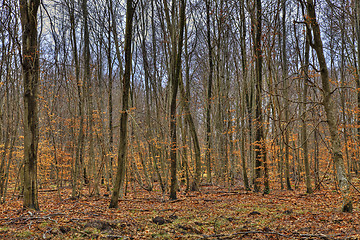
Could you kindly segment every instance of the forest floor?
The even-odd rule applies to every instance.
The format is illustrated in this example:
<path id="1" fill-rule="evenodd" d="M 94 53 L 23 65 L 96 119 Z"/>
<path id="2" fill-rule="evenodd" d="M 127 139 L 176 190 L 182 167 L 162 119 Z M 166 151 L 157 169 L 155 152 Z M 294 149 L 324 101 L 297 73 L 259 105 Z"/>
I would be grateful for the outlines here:
<path id="1" fill-rule="evenodd" d="M 269 194 L 265 195 L 234 188 L 230 189 L 217 186 L 202 186 L 200 192 L 179 192 L 177 200 L 171 201 L 156 190 L 149 192 L 141 190 L 127 194 L 124 199 L 119 201 L 119 209 L 108 209 L 110 198 L 104 191 L 100 197 L 90 197 L 84 193 L 82 197 L 76 200 L 70 199 L 71 189 L 61 189 L 62 201 L 59 200 L 57 191 L 40 189 L 39 194 L 39 201 L 41 210 L 37 212 L 22 209 L 22 199 L 11 200 L 0 206 L 0 239 L 7 239 L 360 239 L 360 219 L 359 192 L 354 193 L 354 213 L 341 213 L 341 195 L 336 190 L 324 188 L 312 194 L 305 194 L 303 188 L 295 191 L 273 190 Z"/>

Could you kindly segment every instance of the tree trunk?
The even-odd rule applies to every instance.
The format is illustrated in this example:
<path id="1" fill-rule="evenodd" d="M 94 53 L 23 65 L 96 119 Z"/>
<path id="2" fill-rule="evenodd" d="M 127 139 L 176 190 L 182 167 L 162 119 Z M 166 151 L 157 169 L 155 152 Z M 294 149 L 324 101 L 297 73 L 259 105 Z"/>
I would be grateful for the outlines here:
<path id="1" fill-rule="evenodd" d="M 108 126 L 109 144 L 109 157 L 108 168 L 107 172 L 109 181 L 108 186 L 110 186 L 110 182 L 111 181 L 112 183 L 113 179 L 113 141 L 114 143 L 113 136 L 114 136 L 113 131 L 113 69 L 111 51 L 111 45 L 112 47 L 111 40 L 111 24 L 109 19 L 108 45 L 107 53 L 108 71 L 108 76 L 109 80 L 108 85 Z M 110 187 L 108 187 L 109 189 L 110 191 Z"/>
<path id="2" fill-rule="evenodd" d="M 122 109 L 120 121 L 120 140 L 118 152 L 118 164 L 115 182 L 115 185 L 113 191 L 109 208 L 118 208 L 118 200 L 120 193 L 120 188 L 123 184 L 125 178 L 127 143 L 127 123 L 128 117 L 129 99 L 130 83 L 132 60 L 131 52 L 132 36 L 133 18 L 135 10 L 132 3 L 132 0 L 127 0 L 126 11 L 126 19 L 125 42 L 125 72 L 123 78 L 123 96 Z"/>
<path id="3" fill-rule="evenodd" d="M 323 44 L 321 38 L 320 28 L 316 18 L 315 8 L 314 5 L 313 0 L 307 0 L 307 8 L 308 18 L 306 18 L 308 28 L 311 27 L 312 31 L 313 42 L 310 44 L 316 51 L 319 64 L 320 68 L 321 77 L 323 94 L 323 103 L 325 110 L 327 118 L 327 122 L 331 137 L 331 141 L 332 151 L 333 158 L 336 169 L 338 184 L 343 196 L 343 201 L 342 212 L 352 212 L 353 209 L 352 204 L 352 200 L 350 192 L 350 185 L 348 180 L 346 176 L 343 157 L 341 149 L 342 149 L 337 127 L 337 118 L 336 107 L 331 96 L 332 92 L 329 78 L 329 74 L 323 50 Z"/>
<path id="4" fill-rule="evenodd" d="M 356 78 L 357 98 L 357 127 L 357 137 L 358 145 L 360 142 L 360 1 L 358 0 L 355 1 L 356 22 L 355 26 L 357 38 L 357 69 Z"/>
<path id="5" fill-rule="evenodd" d="M 209 68 L 208 84 L 207 89 L 207 98 L 206 105 L 207 103 L 206 114 L 206 147 L 205 158 L 207 173 L 207 182 L 210 183 L 212 182 L 211 156 L 211 107 L 212 89 L 213 67 L 212 47 L 211 42 L 210 16 L 210 1 L 206 0 L 206 15 L 207 21 L 206 19 L 207 31 L 207 44 L 208 48 Z"/>
<path id="6" fill-rule="evenodd" d="M 175 32 L 173 27 L 172 31 L 173 39 L 172 53 L 171 74 L 172 92 L 171 96 L 170 113 L 170 134 L 171 136 L 170 145 L 171 179 L 170 194 L 170 199 L 176 199 L 177 181 L 177 154 L 176 115 L 176 107 L 177 103 L 176 99 L 179 82 L 181 67 L 181 60 L 183 41 L 185 22 L 185 12 L 186 4 L 185 0 L 180 0 L 180 17 L 179 28 L 180 32 L 179 36 L 178 41 L 175 41 Z M 175 7 L 175 1 L 173 1 L 173 7 L 172 16 L 175 17 L 174 11 Z"/>
<path id="7" fill-rule="evenodd" d="M 22 61 L 24 92 L 24 195 L 23 206 L 30 209 L 39 210 L 37 182 L 37 156 L 39 136 L 38 121 L 38 102 L 39 68 L 39 52 L 37 32 L 37 14 L 40 3 L 40 0 L 20 0 L 20 13 L 22 29 Z"/>
<path id="8" fill-rule="evenodd" d="M 193 140 L 195 155 L 195 176 L 191 186 L 191 190 L 194 191 L 198 191 L 200 186 L 201 168 L 201 157 L 200 146 L 195 126 L 190 110 L 189 104 L 189 100 L 187 97 L 182 80 L 180 79 L 179 83 L 181 96 L 185 112 L 185 116 Z"/>
<path id="9" fill-rule="evenodd" d="M 83 160 L 84 136 L 83 127 L 84 129 L 84 119 L 83 106 L 84 102 L 83 97 L 82 84 L 80 80 L 80 67 L 78 55 L 77 44 L 75 21 L 75 5 L 74 0 L 72 0 L 72 7 L 69 6 L 70 25 L 71 31 L 70 33 L 71 35 L 72 48 L 75 65 L 75 75 L 77 87 L 78 101 L 79 128 L 79 132 L 76 146 L 75 161 L 73 164 L 72 185 L 72 198 L 78 198 L 80 193 L 79 189 L 79 183 L 82 164 Z"/>
<path id="10" fill-rule="evenodd" d="M 85 178 L 89 184 L 89 189 L 95 186 L 95 160 L 94 148 L 93 125 L 94 125 L 93 120 L 93 107 L 92 88 L 90 68 L 90 41 L 89 36 L 88 15 L 87 0 L 82 0 L 82 11 L 84 22 L 84 69 L 84 83 L 85 88 L 84 89 L 86 93 L 87 105 L 88 130 L 89 146 L 89 153 L 88 172 L 89 178 Z M 82 167 L 86 170 L 86 165 Z"/>
<path id="11" fill-rule="evenodd" d="M 307 191 L 308 194 L 312 193 L 311 181 L 310 176 L 310 169 L 309 158 L 308 147 L 307 126 L 307 102 L 308 94 L 307 96 L 308 88 L 308 77 L 309 55 L 309 47 L 310 49 L 309 40 L 307 36 L 306 38 L 305 49 L 305 59 L 303 72 L 304 78 L 303 86 L 302 107 L 302 111 L 303 111 L 301 115 L 302 119 L 301 138 L 301 142 L 303 150 L 304 163 L 305 167 L 305 179 Z"/>
<path id="12" fill-rule="evenodd" d="M 249 98 L 247 80 L 248 82 L 247 73 L 247 65 L 246 42 L 246 34 L 247 30 L 245 21 L 241 21 L 241 31 L 242 35 L 240 40 L 241 54 L 242 75 L 243 85 L 243 89 L 241 93 L 243 99 L 242 104 L 242 108 L 243 108 L 242 112 L 241 129 L 242 134 L 241 141 L 241 153 L 242 171 L 244 180 L 244 184 L 247 191 L 251 190 L 250 189 L 246 164 L 245 144 L 247 135 L 245 129 L 245 117 L 246 109 L 250 110 L 249 111 L 249 116 L 251 113 L 251 109 L 247 108 L 250 102 Z M 245 19 L 245 5 L 244 0 L 242 0 L 240 6 L 240 19 Z M 251 124 L 249 126 L 249 132 L 251 132 Z M 251 156 L 251 153 L 248 155 Z M 249 118 L 250 120 L 250 115 Z"/>
<path id="13" fill-rule="evenodd" d="M 284 141 L 285 145 L 285 174 L 286 186 L 288 190 L 292 190 L 290 181 L 289 150 L 290 149 L 289 134 L 290 129 L 289 124 L 289 109 L 288 90 L 289 86 L 288 85 L 287 74 L 288 76 L 287 51 L 287 46 L 286 21 L 286 0 L 283 0 L 283 4 L 282 11 L 283 14 L 282 19 L 282 61 L 283 79 L 284 95 L 285 121 L 285 125 L 288 127 L 285 127 L 285 137 Z"/>
<path id="14" fill-rule="evenodd" d="M 259 193 L 260 189 L 261 168 L 264 163 L 266 157 L 265 150 L 265 145 L 263 129 L 262 104 L 262 59 L 263 59 L 261 46 L 262 24 L 261 25 L 262 13 L 261 0 L 256 0 L 255 5 L 255 23 L 253 24 L 255 29 L 254 43 L 255 63 L 256 87 L 256 103 L 255 116 L 256 120 L 255 123 L 256 127 L 255 140 L 256 141 L 255 148 L 255 172 L 254 191 Z M 265 186 L 264 193 L 270 191 Z"/>

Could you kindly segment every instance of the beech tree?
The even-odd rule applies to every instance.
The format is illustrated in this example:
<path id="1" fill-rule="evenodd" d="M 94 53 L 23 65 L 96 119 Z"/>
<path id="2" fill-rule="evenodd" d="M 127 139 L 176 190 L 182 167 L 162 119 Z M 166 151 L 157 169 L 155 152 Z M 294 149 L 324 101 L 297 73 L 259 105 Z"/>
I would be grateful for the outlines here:
<path id="1" fill-rule="evenodd" d="M 323 49 L 323 45 L 320 32 L 320 28 L 316 15 L 314 3 L 312 0 L 307 0 L 306 5 L 307 13 L 309 18 L 305 18 L 307 25 L 307 27 L 311 29 L 310 38 L 310 44 L 316 52 L 320 68 L 322 86 L 323 98 L 323 106 L 324 106 L 327 118 L 327 123 L 330 133 L 331 138 L 332 154 L 333 159 L 336 169 L 338 183 L 341 191 L 343 195 L 343 201 L 342 212 L 352 212 L 353 208 L 352 203 L 352 198 L 350 192 L 350 184 L 346 174 L 343 157 L 341 144 L 337 127 L 337 115 L 335 108 L 333 97 L 332 98 L 333 91 L 331 87 L 327 65 Z"/>
<path id="2" fill-rule="evenodd" d="M 169 31 L 171 35 L 172 46 L 171 53 L 170 67 L 171 91 L 170 116 L 170 150 L 171 172 L 170 199 L 176 199 L 177 197 L 176 190 L 177 192 L 177 137 L 176 112 L 177 105 L 176 101 L 179 82 L 181 67 L 181 61 L 183 41 L 185 25 L 185 18 L 186 0 L 182 0 L 178 3 L 177 1 L 173 0 L 171 13 L 172 19 L 172 24 L 169 24 L 171 19 L 167 16 L 167 20 L 169 27 Z M 175 11 L 176 6 L 179 6 L 179 33 L 177 38 L 175 23 L 176 12 Z M 165 10 L 168 16 L 170 11 Z"/>
<path id="3" fill-rule="evenodd" d="M 120 189 L 125 178 L 126 160 L 128 137 L 128 115 L 129 103 L 130 81 L 131 76 L 132 56 L 131 47 L 132 41 L 133 17 L 135 12 L 135 8 L 132 0 L 127 0 L 126 5 L 126 19 L 125 42 L 125 70 L 123 78 L 123 86 L 122 105 L 122 109 L 120 121 L 120 137 L 118 153 L 118 164 L 114 186 L 110 203 L 109 208 L 118 208 L 118 200 L 120 192 Z"/>
<path id="4" fill-rule="evenodd" d="M 38 122 L 38 100 L 39 74 L 39 55 L 37 23 L 37 15 L 40 3 L 40 0 L 20 0 L 20 13 L 22 29 L 22 65 L 24 94 L 24 198 L 23 205 L 25 208 L 29 208 L 39 210 L 37 180 L 37 159 L 39 135 Z"/>

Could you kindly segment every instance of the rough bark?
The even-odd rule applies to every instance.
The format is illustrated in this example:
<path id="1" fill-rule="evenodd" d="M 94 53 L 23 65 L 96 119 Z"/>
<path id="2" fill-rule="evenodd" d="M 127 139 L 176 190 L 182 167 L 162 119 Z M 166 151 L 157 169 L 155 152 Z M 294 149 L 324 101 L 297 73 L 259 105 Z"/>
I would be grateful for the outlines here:
<path id="1" fill-rule="evenodd" d="M 23 204 L 24 208 L 39 210 L 37 182 L 37 156 L 39 136 L 38 119 L 38 102 L 39 70 L 39 51 L 37 31 L 37 14 L 40 3 L 40 0 L 20 0 L 20 14 L 22 29 L 22 64 L 24 93 L 24 197 Z"/>

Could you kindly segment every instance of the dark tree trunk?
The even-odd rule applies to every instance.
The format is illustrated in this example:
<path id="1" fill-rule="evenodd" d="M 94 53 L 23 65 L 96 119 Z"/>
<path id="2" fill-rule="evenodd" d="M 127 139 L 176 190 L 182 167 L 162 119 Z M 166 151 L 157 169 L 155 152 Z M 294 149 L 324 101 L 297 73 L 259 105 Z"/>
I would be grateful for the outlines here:
<path id="1" fill-rule="evenodd" d="M 255 3 L 255 23 L 253 27 L 255 28 L 254 48 L 255 58 L 256 90 L 256 103 L 255 116 L 256 120 L 255 125 L 256 125 L 255 140 L 256 141 L 255 148 L 255 172 L 254 191 L 259 193 L 260 187 L 261 169 L 263 165 L 266 158 L 266 154 L 264 137 L 263 128 L 262 105 L 262 62 L 263 58 L 262 53 L 261 39 L 262 31 L 262 13 L 261 0 L 257 0 Z M 265 187 L 264 192 L 268 192 L 269 190 L 268 182 L 265 179 Z M 267 166 L 266 164 L 263 166 Z"/>
<path id="2" fill-rule="evenodd" d="M 120 121 L 120 140 L 118 152 L 118 164 L 114 187 L 109 208 L 118 208 L 118 200 L 120 193 L 120 189 L 125 178 L 126 161 L 127 145 L 127 126 L 129 103 L 130 81 L 131 76 L 132 56 L 131 52 L 132 36 L 133 18 L 135 10 L 132 3 L 132 0 L 127 0 L 126 20 L 125 41 L 125 72 L 123 78 L 123 96 L 122 109 Z"/>
<path id="3" fill-rule="evenodd" d="M 211 165 L 211 151 L 210 153 L 211 147 L 211 103 L 212 93 L 213 63 L 212 50 L 211 39 L 210 18 L 210 2 L 211 1 L 207 0 L 206 3 L 207 31 L 207 40 L 208 50 L 209 66 L 209 70 L 207 94 L 207 98 L 206 119 L 206 145 L 205 158 L 207 173 L 207 182 L 212 182 L 212 178 L 211 176 L 212 172 Z"/>
<path id="4" fill-rule="evenodd" d="M 37 14 L 40 3 L 40 0 L 20 0 L 20 13 L 22 29 L 22 65 L 23 73 L 24 95 L 24 197 L 23 204 L 24 208 L 39 210 L 38 200 L 37 177 L 37 156 L 39 136 L 38 121 L 38 102 L 39 68 L 39 52 L 37 32 Z"/>
<path id="5" fill-rule="evenodd" d="M 185 11 L 186 5 L 185 0 L 181 0 L 180 3 L 180 27 L 179 25 L 180 31 L 179 38 L 177 42 L 177 47 L 173 46 L 173 53 L 172 51 L 173 57 L 173 62 L 171 68 L 172 92 L 170 110 L 170 128 L 171 142 L 170 147 L 171 175 L 170 199 L 176 199 L 177 179 L 177 146 L 176 123 L 176 103 L 177 105 L 176 98 L 178 89 L 180 73 L 181 69 L 181 60 L 183 41 L 185 22 Z M 174 40 L 172 44 L 176 44 Z M 176 49 L 178 51 L 174 51 Z"/>

